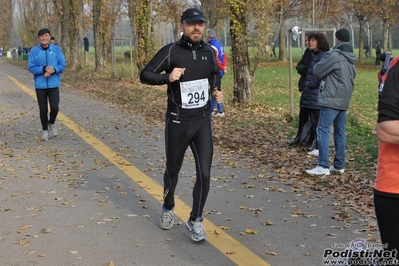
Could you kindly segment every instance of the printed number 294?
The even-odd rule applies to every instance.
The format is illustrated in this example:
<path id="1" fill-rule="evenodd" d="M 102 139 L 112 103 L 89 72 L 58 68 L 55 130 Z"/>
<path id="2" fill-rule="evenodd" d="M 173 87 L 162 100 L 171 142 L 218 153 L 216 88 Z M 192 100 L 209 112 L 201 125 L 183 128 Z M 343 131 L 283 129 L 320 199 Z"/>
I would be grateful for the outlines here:
<path id="1" fill-rule="evenodd" d="M 197 92 L 193 93 L 189 93 L 188 95 L 189 99 L 189 104 L 198 103 L 201 101 L 205 101 L 205 93 L 203 90 L 201 94 Z"/>

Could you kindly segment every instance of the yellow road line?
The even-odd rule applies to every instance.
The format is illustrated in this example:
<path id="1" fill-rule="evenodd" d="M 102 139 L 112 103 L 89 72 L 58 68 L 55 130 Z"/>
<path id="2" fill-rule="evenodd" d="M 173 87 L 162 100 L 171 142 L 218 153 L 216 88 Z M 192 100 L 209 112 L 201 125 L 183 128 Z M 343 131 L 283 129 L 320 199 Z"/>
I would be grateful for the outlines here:
<path id="1" fill-rule="evenodd" d="M 105 144 L 88 132 L 79 126 L 66 116 L 59 112 L 58 119 L 100 153 L 105 157 L 123 172 L 131 179 L 138 184 L 156 199 L 162 203 L 163 186 L 153 180 Z M 238 265 L 246 265 L 269 266 L 271 265 L 265 261 L 246 247 L 212 223 L 206 219 L 204 219 L 204 224 L 207 234 L 207 241 L 210 243 L 235 263 Z M 176 204 L 174 212 L 179 218 L 185 221 L 191 211 L 191 207 L 186 204 L 178 198 L 175 198 Z M 6 76 L 10 79 L 32 97 L 36 99 L 36 93 L 30 89 L 13 77 L 8 75 Z"/>

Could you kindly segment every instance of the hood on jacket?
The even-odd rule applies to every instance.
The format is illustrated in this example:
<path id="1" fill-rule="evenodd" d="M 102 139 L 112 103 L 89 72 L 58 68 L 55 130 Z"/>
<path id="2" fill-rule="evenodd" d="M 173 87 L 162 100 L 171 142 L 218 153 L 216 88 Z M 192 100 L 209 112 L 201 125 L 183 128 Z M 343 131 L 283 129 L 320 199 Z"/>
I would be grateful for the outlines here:
<path id="1" fill-rule="evenodd" d="M 345 42 L 340 42 L 329 52 L 333 52 L 333 51 L 337 52 L 345 57 L 351 64 L 355 64 L 356 60 L 356 55 L 354 54 L 352 46 L 349 43 Z"/>
<path id="2" fill-rule="evenodd" d="M 342 41 L 337 44 L 336 45 L 333 49 L 338 49 L 344 52 L 353 52 L 353 49 L 351 45 L 347 42 L 342 42 Z"/>

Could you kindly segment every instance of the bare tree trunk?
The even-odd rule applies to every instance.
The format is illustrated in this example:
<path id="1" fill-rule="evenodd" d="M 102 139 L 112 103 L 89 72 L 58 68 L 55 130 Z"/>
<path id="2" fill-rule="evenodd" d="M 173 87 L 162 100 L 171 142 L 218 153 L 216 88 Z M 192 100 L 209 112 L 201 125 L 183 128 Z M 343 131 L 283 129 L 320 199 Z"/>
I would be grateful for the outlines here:
<path id="1" fill-rule="evenodd" d="M 383 50 L 384 52 L 387 51 L 388 47 L 388 30 L 389 26 L 388 25 L 389 23 L 387 19 L 383 19 Z"/>
<path id="2" fill-rule="evenodd" d="M 281 26 L 279 33 L 279 60 L 283 62 L 287 62 L 288 61 L 286 53 L 286 34 L 285 25 L 286 19 L 281 16 L 280 21 L 280 28 Z"/>
<path id="3" fill-rule="evenodd" d="M 370 29 L 370 33 L 369 48 L 369 57 L 373 57 L 373 28 Z"/>
<path id="4" fill-rule="evenodd" d="M 363 17 L 359 18 L 359 53 L 358 57 L 359 59 L 359 63 L 364 63 L 364 48 L 363 50 L 364 44 L 364 30 L 365 22 L 363 18 L 361 18 Z"/>
<path id="5" fill-rule="evenodd" d="M 143 69 L 148 61 L 147 59 L 148 55 L 147 50 L 149 47 L 148 33 L 149 25 L 149 4 L 150 0 L 141 0 L 137 7 L 135 16 L 136 32 L 136 64 L 140 73 L 142 69 Z"/>
<path id="6" fill-rule="evenodd" d="M 392 24 L 390 23 L 388 23 L 388 31 L 387 29 L 388 33 L 387 31 L 388 37 L 388 41 L 387 50 L 383 50 L 386 51 L 392 51 Z"/>
<path id="7" fill-rule="evenodd" d="M 104 70 L 105 68 L 103 53 L 103 46 L 104 46 L 102 37 L 101 32 L 101 18 L 103 6 L 103 1 L 101 0 L 94 0 L 93 3 L 93 27 L 94 37 L 95 59 L 95 70 L 96 72 L 100 72 Z"/>
<path id="8" fill-rule="evenodd" d="M 80 39 L 81 19 L 82 14 L 81 11 L 81 7 L 83 4 L 83 0 L 64 0 L 63 3 L 63 14 L 67 20 L 66 21 L 66 27 L 68 35 L 68 47 L 69 53 L 67 57 L 69 68 L 75 69 L 79 66 L 80 62 L 80 54 L 77 45 L 77 39 Z"/>
<path id="9" fill-rule="evenodd" d="M 16 2 L 17 8 L 20 11 L 16 13 L 18 13 L 20 17 L 19 31 L 19 35 L 22 40 L 24 44 L 30 47 L 37 45 L 38 42 L 37 37 L 37 33 L 41 23 L 40 19 L 42 15 L 43 9 L 41 5 L 37 1 L 27 0 L 20 0 Z M 10 18 L 10 22 L 12 21 Z"/>
<path id="10" fill-rule="evenodd" d="M 9 47 L 8 48 L 9 41 L 11 37 L 13 10 L 12 0 L 2 0 L 0 3 L 0 25 L 2 25 L 2 30 L 0 30 L 0 43 L 5 46 L 2 48 L 6 51 Z"/>
<path id="11" fill-rule="evenodd" d="M 238 1 L 230 0 L 230 15 L 231 25 L 230 30 L 232 42 L 232 55 L 234 79 L 233 92 L 233 101 L 239 103 L 249 102 L 253 101 L 253 79 L 250 70 L 250 65 L 248 47 L 246 40 L 246 34 L 248 23 L 247 13 L 246 14 L 240 10 L 245 10 L 246 1 Z"/>
<path id="12" fill-rule="evenodd" d="M 240 45 L 237 45 L 237 42 L 233 42 L 232 49 L 233 71 L 234 76 L 233 95 L 233 102 L 240 103 L 249 102 L 253 101 L 253 85 L 252 78 L 250 73 L 249 66 L 245 62 L 247 61 L 248 53 L 241 53 L 236 50 L 240 50 Z"/>

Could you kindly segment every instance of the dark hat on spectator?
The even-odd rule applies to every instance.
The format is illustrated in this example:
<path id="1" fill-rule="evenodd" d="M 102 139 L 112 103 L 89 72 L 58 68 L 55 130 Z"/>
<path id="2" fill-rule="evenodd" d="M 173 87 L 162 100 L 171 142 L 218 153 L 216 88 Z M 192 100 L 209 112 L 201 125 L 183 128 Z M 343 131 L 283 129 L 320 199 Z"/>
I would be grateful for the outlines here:
<path id="1" fill-rule="evenodd" d="M 350 34 L 348 30 L 344 28 L 342 28 L 337 31 L 336 30 L 335 36 L 338 40 L 346 42 L 349 42 L 350 38 Z"/>
<path id="2" fill-rule="evenodd" d="M 38 35 L 39 36 L 40 36 L 47 33 L 50 34 L 50 33 L 49 29 L 45 28 L 43 28 L 39 30 Z"/>
<path id="3" fill-rule="evenodd" d="M 185 21 L 188 23 L 195 21 L 200 21 L 207 22 L 207 21 L 204 17 L 202 11 L 196 8 L 191 8 L 184 11 L 181 17 L 181 22 Z"/>

